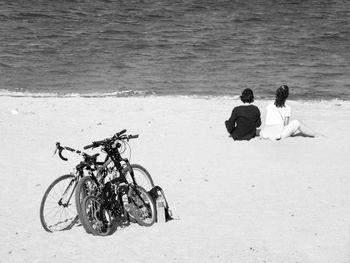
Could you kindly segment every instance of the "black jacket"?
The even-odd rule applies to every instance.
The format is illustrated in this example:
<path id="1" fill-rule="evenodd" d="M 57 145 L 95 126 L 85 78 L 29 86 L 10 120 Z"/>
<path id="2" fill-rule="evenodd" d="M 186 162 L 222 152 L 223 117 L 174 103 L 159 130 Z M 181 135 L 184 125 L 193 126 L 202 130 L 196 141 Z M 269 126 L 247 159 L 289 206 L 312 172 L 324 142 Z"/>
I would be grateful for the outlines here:
<path id="1" fill-rule="evenodd" d="M 231 116 L 225 123 L 227 130 L 232 136 L 234 140 L 249 140 L 254 137 L 255 137 L 256 133 L 256 128 L 261 125 L 261 117 L 259 109 L 254 105 L 248 104 L 250 105 L 243 105 L 235 107 L 232 112 Z"/>

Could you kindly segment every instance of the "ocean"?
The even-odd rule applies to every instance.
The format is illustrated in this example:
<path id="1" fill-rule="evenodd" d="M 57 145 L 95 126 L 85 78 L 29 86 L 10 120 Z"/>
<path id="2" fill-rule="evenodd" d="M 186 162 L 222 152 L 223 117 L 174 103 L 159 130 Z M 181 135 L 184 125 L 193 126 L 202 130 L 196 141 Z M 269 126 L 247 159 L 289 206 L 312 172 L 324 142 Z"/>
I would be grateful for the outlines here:
<path id="1" fill-rule="evenodd" d="M 0 96 L 74 96 L 93 97 L 116 96 L 214 96 L 237 97 L 244 88 L 252 88 L 257 99 L 273 98 L 277 87 L 284 83 L 290 86 L 290 99 L 301 100 L 350 100 L 350 0 L 269 0 L 265 1 L 249 0 L 242 1 L 234 0 L 87 0 L 0 0 Z"/>

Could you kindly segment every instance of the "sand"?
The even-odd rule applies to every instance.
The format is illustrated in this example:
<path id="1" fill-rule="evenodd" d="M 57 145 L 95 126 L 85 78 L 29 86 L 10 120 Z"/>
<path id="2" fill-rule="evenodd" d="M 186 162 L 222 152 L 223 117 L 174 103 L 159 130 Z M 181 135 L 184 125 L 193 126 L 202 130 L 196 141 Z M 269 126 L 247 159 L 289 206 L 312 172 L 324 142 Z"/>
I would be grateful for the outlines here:
<path id="1" fill-rule="evenodd" d="M 294 137 L 279 141 L 264 140 L 255 138 L 250 141 L 236 142 L 229 138 L 223 123 L 229 116 L 233 107 L 239 104 L 238 100 L 223 98 L 150 97 L 142 98 L 58 98 L 0 97 L 0 157 L 1 161 L 0 262 L 274 262 L 278 263 L 297 262 L 350 262 L 350 161 L 350 102 L 337 101 L 317 102 L 290 102 L 294 116 L 326 136 L 316 138 Z M 139 139 L 130 142 L 132 150 L 131 161 L 142 165 L 148 169 L 156 183 L 164 189 L 175 219 L 165 224 L 155 224 L 148 228 L 133 224 L 107 237 L 98 237 L 87 234 L 81 226 L 76 226 L 66 232 L 46 233 L 40 224 L 39 215 L 40 201 L 46 189 L 55 178 L 72 170 L 75 162 L 64 162 L 53 154 L 57 140 L 65 145 L 80 149 L 95 140 L 104 139 L 125 128 L 131 133 L 140 135 Z M 268 101 L 256 101 L 256 105 L 261 109 L 263 119 Z"/>

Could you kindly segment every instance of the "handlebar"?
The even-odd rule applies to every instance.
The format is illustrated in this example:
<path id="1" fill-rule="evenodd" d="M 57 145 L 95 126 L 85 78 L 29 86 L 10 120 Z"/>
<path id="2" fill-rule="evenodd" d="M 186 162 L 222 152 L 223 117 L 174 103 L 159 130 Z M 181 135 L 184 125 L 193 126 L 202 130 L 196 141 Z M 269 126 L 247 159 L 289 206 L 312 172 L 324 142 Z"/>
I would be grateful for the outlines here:
<path id="1" fill-rule="evenodd" d="M 86 149 L 99 147 L 101 145 L 106 141 L 102 140 L 100 141 L 96 141 L 89 145 L 83 147 L 83 149 L 87 150 Z"/>
<path id="2" fill-rule="evenodd" d="M 118 137 L 125 133 L 126 133 L 127 130 L 125 129 L 121 130 L 120 132 L 116 133 L 117 138 Z"/>
<path id="3" fill-rule="evenodd" d="M 58 150 L 58 154 L 61 159 L 65 161 L 68 161 L 68 159 L 62 155 L 63 150 L 67 150 L 73 152 L 74 152 L 81 155 L 84 154 L 84 153 L 79 150 L 75 150 L 75 149 L 69 147 L 65 147 L 61 146 L 59 142 L 57 142 L 56 145 L 56 149 L 54 153 L 55 154 Z"/>
<path id="4" fill-rule="evenodd" d="M 90 148 L 94 148 L 107 144 L 113 143 L 118 140 L 124 140 L 128 141 L 131 139 L 135 139 L 139 137 L 139 135 L 125 135 L 125 134 L 127 130 L 125 129 L 124 129 L 119 132 L 118 132 L 113 136 L 109 138 L 103 139 L 105 140 L 96 141 L 92 142 L 92 144 L 87 145 L 83 147 L 85 150 Z M 80 155 L 84 155 L 88 156 L 89 155 L 79 150 L 74 149 L 66 146 L 62 147 L 58 141 L 56 144 L 56 149 L 54 153 L 55 155 L 58 150 L 58 154 L 61 159 L 65 161 L 68 161 L 68 159 L 62 155 L 63 150 L 67 150 L 73 152 L 74 152 Z M 121 145 L 117 146 L 118 147 Z"/>
<path id="5" fill-rule="evenodd" d="M 68 161 L 68 158 L 64 157 L 62 153 L 65 150 L 69 150 L 67 151 L 73 152 L 84 157 L 84 162 L 90 163 L 92 162 L 96 162 L 96 159 L 98 155 L 99 157 L 99 153 L 97 153 L 93 155 L 89 155 L 86 153 L 79 150 L 77 150 L 67 146 L 61 146 L 59 142 L 57 142 L 56 145 L 56 149 L 54 153 L 55 155 L 58 150 L 58 154 L 60 158 L 64 161 Z"/>
<path id="6" fill-rule="evenodd" d="M 137 135 L 130 135 L 128 136 L 128 140 L 131 139 L 135 139 L 139 137 L 138 133 Z"/>
<path id="7" fill-rule="evenodd" d="M 127 130 L 125 129 L 124 129 L 119 132 L 118 132 L 113 136 L 109 138 L 103 139 L 105 140 L 96 141 L 92 142 L 92 144 L 87 145 L 83 147 L 86 151 L 86 149 L 95 148 L 111 142 L 113 141 L 113 142 L 117 140 L 125 140 L 129 141 L 131 139 L 135 139 L 139 137 L 139 135 L 123 135 L 125 134 Z"/>

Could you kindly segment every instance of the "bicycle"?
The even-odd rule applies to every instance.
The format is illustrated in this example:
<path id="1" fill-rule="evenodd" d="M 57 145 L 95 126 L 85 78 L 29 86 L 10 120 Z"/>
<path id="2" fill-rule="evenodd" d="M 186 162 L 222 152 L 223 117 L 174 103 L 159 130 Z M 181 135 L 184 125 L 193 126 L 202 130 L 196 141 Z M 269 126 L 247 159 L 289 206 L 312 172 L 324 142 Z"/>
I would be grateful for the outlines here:
<path id="1" fill-rule="evenodd" d="M 137 214 L 135 208 L 133 208 L 132 213 L 126 213 L 124 207 L 120 202 L 122 193 L 126 194 L 126 188 L 128 191 L 132 188 L 132 192 L 128 193 L 130 198 L 137 193 L 136 198 L 142 199 L 143 201 L 147 199 L 147 206 L 151 207 L 152 222 L 155 221 L 154 205 L 150 196 L 147 191 L 154 187 L 153 181 L 146 169 L 139 165 L 131 164 L 128 159 L 121 156 L 121 149 L 124 144 L 131 139 L 138 138 L 138 135 L 125 135 L 126 130 L 124 130 L 111 137 L 100 141 L 95 141 L 91 144 L 84 147 L 85 149 L 101 147 L 101 150 L 107 154 L 108 161 L 105 164 L 113 163 L 115 170 L 114 176 L 110 177 L 108 182 L 98 181 L 88 177 L 83 178 L 78 184 L 76 191 L 77 204 L 84 198 L 83 200 L 96 201 L 97 198 L 102 199 L 109 204 L 110 209 L 105 211 L 110 219 L 109 211 L 114 212 L 115 218 L 126 217 L 128 222 L 137 222 L 142 225 L 147 225 L 141 218 L 140 214 Z M 82 209 L 78 210 L 79 218 L 87 233 L 98 235 L 108 234 L 100 231 L 93 230 L 85 210 L 87 201 L 81 203 Z M 89 189 L 91 193 L 84 196 L 85 190 L 83 189 Z M 142 184 L 147 188 L 146 190 L 140 186 L 141 179 L 143 179 Z M 141 176 L 134 172 L 137 171 L 141 171 L 143 175 Z M 114 191 L 111 191 L 109 187 L 112 183 Z M 126 186 L 119 188 L 119 183 L 121 183 Z"/>
<path id="2" fill-rule="evenodd" d="M 84 147 L 85 151 L 87 149 L 100 147 L 102 152 L 106 153 L 106 162 L 98 169 L 105 169 L 110 164 L 109 173 L 112 173 L 112 178 L 118 177 L 122 170 L 128 181 L 133 184 L 142 186 L 144 188 L 148 191 L 154 187 L 153 179 L 145 168 L 137 164 L 131 164 L 127 158 L 122 158 L 121 153 L 125 152 L 126 145 L 130 147 L 127 142 L 131 139 L 136 139 L 139 135 L 126 135 L 126 128 L 111 137 L 100 141 L 95 141 L 91 144 Z M 96 195 L 101 188 L 100 186 L 104 184 L 103 180 L 98 181 L 92 176 L 88 176 L 81 179 L 78 183 L 75 193 L 77 212 L 81 221 L 82 221 L 81 214 L 81 205 L 84 198 L 89 195 Z"/>
<path id="3" fill-rule="evenodd" d="M 72 198 L 76 187 L 79 180 L 84 177 L 86 172 L 93 177 L 98 165 L 104 164 L 96 161 L 99 154 L 90 155 L 86 153 L 67 146 L 62 146 L 57 141 L 55 155 L 58 150 L 59 157 L 64 161 L 68 161 L 68 159 L 62 155 L 63 150 L 67 150 L 78 155 L 82 156 L 83 159 L 70 174 L 62 175 L 52 182 L 45 192 L 40 205 L 40 220 L 43 227 L 46 231 L 51 232 L 66 230 L 70 229 L 78 220 L 78 216 L 76 212 L 75 204 Z M 102 177 L 106 171 L 101 171 Z"/>
<path id="4" fill-rule="evenodd" d="M 109 175 L 114 176 L 116 170 L 111 163 L 107 154 L 104 162 L 97 162 L 97 158 L 99 154 L 90 155 L 84 152 L 65 146 L 61 146 L 60 143 L 56 143 L 56 151 L 62 160 L 67 161 L 68 159 L 63 156 L 62 152 L 65 150 L 75 153 L 83 157 L 83 161 L 78 164 L 73 172 L 59 177 L 53 181 L 45 192 L 40 205 L 40 220 L 43 227 L 46 231 L 51 232 L 67 230 L 71 229 L 79 219 L 79 212 L 81 209 L 81 202 L 85 196 L 93 194 L 93 186 L 95 182 L 100 183 Z M 152 188 L 154 185 L 153 180 L 147 170 L 141 166 L 136 164 L 130 164 L 131 169 L 134 175 L 134 183 L 138 182 L 147 186 L 145 187 Z M 125 129 L 113 136 L 117 138 L 125 133 Z M 79 191 L 77 191 L 79 182 L 83 179 L 85 180 L 79 186 Z M 139 136 L 132 136 L 126 140 L 133 138 L 137 138 Z M 83 187 L 88 185 L 90 181 L 90 187 Z M 73 196 L 75 192 L 75 203 Z M 93 147 L 84 147 L 86 149 Z M 72 209 L 75 205 L 76 209 Z M 127 137 L 123 136 L 124 140 Z"/>
<path id="5" fill-rule="evenodd" d="M 141 226 L 150 226 L 154 224 L 156 220 L 156 210 L 155 205 L 149 193 L 140 186 L 128 183 L 122 176 L 105 184 L 102 188 L 100 194 L 87 196 L 83 199 L 81 214 L 80 216 L 82 224 L 88 234 L 89 233 L 94 235 L 105 236 L 110 234 L 114 226 L 120 225 L 128 224 L 134 220 Z"/>

